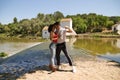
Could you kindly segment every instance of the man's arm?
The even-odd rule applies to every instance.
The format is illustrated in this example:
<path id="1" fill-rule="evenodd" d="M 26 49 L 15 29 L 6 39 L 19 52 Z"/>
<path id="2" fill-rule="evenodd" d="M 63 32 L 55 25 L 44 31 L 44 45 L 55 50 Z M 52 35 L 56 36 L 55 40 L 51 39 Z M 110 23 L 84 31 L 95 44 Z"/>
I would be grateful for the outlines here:
<path id="1" fill-rule="evenodd" d="M 65 26 L 66 32 L 72 33 L 71 32 L 73 31 L 67 26 Z"/>

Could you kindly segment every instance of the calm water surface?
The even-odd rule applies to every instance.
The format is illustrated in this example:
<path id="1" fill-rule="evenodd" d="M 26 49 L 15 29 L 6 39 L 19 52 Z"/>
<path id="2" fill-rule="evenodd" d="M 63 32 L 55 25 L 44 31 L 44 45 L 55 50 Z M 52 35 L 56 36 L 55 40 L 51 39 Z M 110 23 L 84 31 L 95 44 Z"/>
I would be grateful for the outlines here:
<path id="1" fill-rule="evenodd" d="M 8 54 L 8 55 L 12 55 L 13 54 L 18 53 L 18 52 L 28 48 L 36 44 L 41 43 L 39 42 L 33 42 L 19 41 L 6 41 L 0 40 L 0 52 L 4 52 Z"/>
<path id="2" fill-rule="evenodd" d="M 78 38 L 80 39 L 76 39 L 76 40 L 73 44 L 74 46 L 73 47 L 77 49 L 84 49 L 88 51 L 90 55 L 97 56 L 99 55 L 100 56 L 104 58 L 110 59 L 115 61 L 120 62 L 120 39 L 116 39 L 115 37 L 115 39 L 111 38 Z"/>

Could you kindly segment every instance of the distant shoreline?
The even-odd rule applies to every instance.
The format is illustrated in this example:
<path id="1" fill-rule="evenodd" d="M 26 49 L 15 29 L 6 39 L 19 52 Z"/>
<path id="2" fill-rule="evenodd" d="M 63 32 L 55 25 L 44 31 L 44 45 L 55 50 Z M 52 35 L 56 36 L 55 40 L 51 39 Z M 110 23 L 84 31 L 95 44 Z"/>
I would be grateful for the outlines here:
<path id="1" fill-rule="evenodd" d="M 120 38 L 120 35 L 114 34 L 107 33 L 109 34 L 105 33 L 107 34 L 103 33 L 80 33 L 82 34 L 72 35 L 66 37 L 73 37 L 71 36 L 78 37 L 92 37 L 105 38 Z M 15 36 L 9 37 L 1 35 L 0 36 L 0 40 L 7 40 L 12 41 L 16 40 L 25 41 L 23 40 L 30 41 L 43 41 L 47 39 L 43 39 L 42 36 L 38 37 L 31 36 L 21 37 Z"/>
<path id="2" fill-rule="evenodd" d="M 106 38 L 120 38 L 120 35 L 111 34 L 107 34 L 97 33 L 86 33 L 84 34 L 78 34 L 74 36 L 77 37 L 93 37 Z"/>

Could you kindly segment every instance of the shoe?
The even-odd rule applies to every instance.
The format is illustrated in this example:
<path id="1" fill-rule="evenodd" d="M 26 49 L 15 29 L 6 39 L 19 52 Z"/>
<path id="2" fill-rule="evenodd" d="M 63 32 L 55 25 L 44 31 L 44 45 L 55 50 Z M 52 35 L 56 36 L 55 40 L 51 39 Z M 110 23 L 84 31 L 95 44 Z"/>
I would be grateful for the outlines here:
<path id="1" fill-rule="evenodd" d="M 57 69 L 55 66 L 49 65 L 50 70 L 52 70 L 52 72 L 55 72 Z"/>
<path id="2" fill-rule="evenodd" d="M 75 66 L 72 66 L 72 72 L 75 73 L 76 73 L 76 69 Z"/>
<path id="3" fill-rule="evenodd" d="M 55 68 L 59 71 L 60 70 L 60 66 L 58 66 Z"/>
<path id="4" fill-rule="evenodd" d="M 50 63 L 49 67 L 50 71 L 52 69 L 52 65 Z"/>
<path id="5" fill-rule="evenodd" d="M 51 70 L 53 71 L 51 72 L 55 72 L 57 69 L 54 65 Z"/>

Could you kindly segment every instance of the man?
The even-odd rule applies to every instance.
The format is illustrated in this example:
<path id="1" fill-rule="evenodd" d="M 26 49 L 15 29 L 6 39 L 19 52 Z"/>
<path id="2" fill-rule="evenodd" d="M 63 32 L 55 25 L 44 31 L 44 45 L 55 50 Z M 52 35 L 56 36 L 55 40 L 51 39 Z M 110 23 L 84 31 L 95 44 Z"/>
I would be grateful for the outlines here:
<path id="1" fill-rule="evenodd" d="M 58 36 L 58 39 L 56 47 L 56 56 L 57 66 L 59 70 L 60 62 L 60 55 L 61 49 L 63 51 L 68 61 L 70 66 L 72 66 L 73 70 L 73 72 L 76 72 L 75 67 L 75 65 L 74 67 L 71 59 L 69 55 L 68 54 L 66 47 L 66 41 L 65 43 L 66 36 L 66 32 L 72 32 L 72 30 L 70 28 L 66 27 L 63 28 L 61 27 L 59 22 L 57 22 L 54 24 L 56 27 L 57 32 Z"/>

